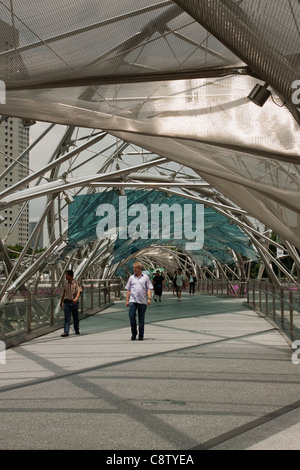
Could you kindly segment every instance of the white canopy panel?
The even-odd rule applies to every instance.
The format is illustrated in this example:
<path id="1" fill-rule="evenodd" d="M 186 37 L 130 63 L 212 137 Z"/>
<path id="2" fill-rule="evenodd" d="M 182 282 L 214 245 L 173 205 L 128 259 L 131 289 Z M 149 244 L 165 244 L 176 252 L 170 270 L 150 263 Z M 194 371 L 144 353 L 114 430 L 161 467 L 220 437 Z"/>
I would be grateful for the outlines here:
<path id="1" fill-rule="evenodd" d="M 191 168 L 229 199 L 253 216 L 258 218 L 282 237 L 300 250 L 299 164 L 300 160 L 299 103 L 297 89 L 300 85 L 300 3 L 296 0 L 285 2 L 278 0 L 222 0 L 186 0 L 182 1 L 134 0 L 111 1 L 85 0 L 60 1 L 56 0 L 1 0 L 0 5 L 0 77 L 6 88 L 6 103 L 0 105 L 1 115 L 101 129 Z M 267 85 L 272 94 L 262 108 L 246 98 L 257 83 Z"/>

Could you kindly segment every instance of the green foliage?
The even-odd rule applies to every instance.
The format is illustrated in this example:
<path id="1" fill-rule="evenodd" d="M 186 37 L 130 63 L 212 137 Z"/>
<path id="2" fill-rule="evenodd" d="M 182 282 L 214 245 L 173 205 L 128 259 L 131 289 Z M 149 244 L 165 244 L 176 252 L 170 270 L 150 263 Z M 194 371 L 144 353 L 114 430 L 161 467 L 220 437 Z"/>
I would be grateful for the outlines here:
<path id="1" fill-rule="evenodd" d="M 20 255 L 24 248 L 22 245 L 19 245 L 17 244 L 13 246 L 11 245 L 7 245 L 7 247 L 10 259 L 15 259 L 19 258 Z M 32 254 L 32 248 L 30 248 L 27 250 L 27 254 L 30 255 Z M 38 253 L 45 251 L 45 248 L 37 250 L 37 254 Z"/>

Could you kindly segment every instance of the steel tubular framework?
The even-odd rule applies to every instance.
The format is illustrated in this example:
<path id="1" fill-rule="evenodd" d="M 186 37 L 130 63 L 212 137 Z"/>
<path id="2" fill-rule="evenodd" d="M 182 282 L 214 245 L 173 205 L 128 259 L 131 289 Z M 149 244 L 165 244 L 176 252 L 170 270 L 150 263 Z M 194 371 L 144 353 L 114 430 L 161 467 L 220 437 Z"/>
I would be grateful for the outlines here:
<path id="1" fill-rule="evenodd" d="M 19 204 L 20 211 L 0 243 L 0 260 L 2 267 L 0 298 L 4 303 L 9 293 L 21 289 L 36 289 L 47 275 L 52 283 L 61 281 L 65 270 L 71 265 L 79 278 L 113 278 L 121 267 L 128 273 L 132 259 L 141 259 L 149 270 L 163 264 L 170 273 L 176 266 L 197 271 L 199 278 L 206 278 L 244 281 L 253 276 L 253 259 L 236 249 L 233 241 L 220 253 L 204 246 L 200 259 L 176 246 L 155 244 L 114 263 L 114 245 L 107 239 L 96 239 L 79 247 L 68 245 L 68 207 L 74 196 L 114 191 L 151 189 L 201 203 L 227 220 L 229 225 L 240 229 L 259 266 L 256 277 L 266 276 L 273 284 L 300 283 L 300 173 L 299 169 L 300 155 L 300 78 L 299 55 L 300 8 L 297 0 L 286 2 L 239 0 L 130 0 L 106 2 L 100 9 L 98 0 L 73 0 L 71 10 L 67 3 L 56 0 L 27 1 L 13 0 L 6 2 L 0 0 L 0 85 L 5 85 L 5 99 L 0 95 L 1 126 L 8 116 L 22 119 L 25 125 L 36 124 L 30 129 L 41 128 L 26 150 L 12 160 L 0 177 L 3 182 L 12 169 L 24 165 L 26 154 L 31 154 L 28 175 L 0 192 L 0 212 Z M 9 239 L 22 213 L 28 206 L 38 208 L 38 223 L 19 257 L 12 261 L 9 251 Z M 257 106 L 248 98 L 258 84 L 268 90 L 270 97 L 263 106 Z M 46 241 L 45 250 L 39 253 L 37 240 L 42 232 Z M 275 255 L 277 249 L 283 250 L 284 258 Z M 286 256 L 292 261 L 288 268 L 284 262 Z"/>
<path id="2" fill-rule="evenodd" d="M 71 265 L 79 278 L 112 278 L 118 267 L 124 265 L 132 258 L 141 260 L 145 266 L 154 269 L 158 265 L 165 266 L 170 273 L 177 267 L 181 267 L 186 271 L 192 269 L 198 273 L 199 278 L 212 277 L 210 278 L 245 280 L 249 279 L 251 261 L 246 259 L 233 249 L 228 249 L 233 264 L 221 263 L 211 255 L 209 265 L 200 265 L 194 261 L 191 253 L 184 253 L 177 247 L 156 245 L 146 248 L 115 265 L 111 263 L 113 258 L 112 245 L 108 240 L 96 240 L 79 249 L 72 250 L 64 259 L 60 258 L 68 243 L 67 200 L 77 195 L 129 188 L 137 190 L 149 188 L 181 196 L 202 203 L 228 218 L 231 224 L 236 224 L 247 236 L 272 282 L 280 283 L 272 266 L 277 266 L 278 270 L 291 282 L 297 280 L 295 273 L 299 267 L 299 258 L 296 251 L 288 243 L 283 241 L 286 251 L 295 259 L 291 273 L 270 253 L 269 244 L 282 249 L 282 245 L 270 239 L 271 230 L 258 231 L 259 222 L 248 216 L 245 210 L 238 207 L 217 191 L 190 168 L 161 157 L 127 142 L 116 139 L 105 132 L 66 127 L 63 136 L 58 142 L 47 163 L 11 188 L 1 194 L 0 208 L 9 207 L 20 202 L 24 204 L 37 201 L 40 208 L 40 217 L 34 231 L 19 258 L 12 263 L 5 242 L 1 241 L 2 261 L 2 269 L 6 276 L 2 281 L 0 296 L 4 299 L 6 294 L 24 288 L 35 290 L 44 281 L 45 273 L 56 273 L 55 279 L 62 279 L 65 270 Z M 47 234 L 48 245 L 43 253 L 37 253 L 36 244 L 31 252 L 30 248 L 33 237 L 38 240 L 41 233 Z M 38 137 L 30 149 L 42 144 L 42 140 Z M 94 173 L 89 173 L 89 167 L 94 168 Z M 51 124 L 49 131 L 53 129 Z"/>

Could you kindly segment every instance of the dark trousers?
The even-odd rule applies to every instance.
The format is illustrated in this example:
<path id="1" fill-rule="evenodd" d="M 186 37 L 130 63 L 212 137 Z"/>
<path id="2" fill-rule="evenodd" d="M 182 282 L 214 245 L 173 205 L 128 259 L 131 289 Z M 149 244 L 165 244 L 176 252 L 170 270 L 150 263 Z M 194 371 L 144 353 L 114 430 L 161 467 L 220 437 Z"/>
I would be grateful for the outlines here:
<path id="1" fill-rule="evenodd" d="M 137 330 L 136 313 L 138 313 L 139 327 L 139 337 L 142 338 L 144 337 L 144 330 L 145 314 L 147 306 L 143 304 L 131 302 L 129 304 L 129 315 L 132 335 L 135 336 L 137 335 Z"/>
<path id="2" fill-rule="evenodd" d="M 192 292 L 194 295 L 195 291 L 195 282 L 190 282 L 189 287 L 189 291 L 190 295 Z"/>
<path id="3" fill-rule="evenodd" d="M 69 334 L 71 320 L 71 316 L 72 314 L 74 325 L 74 329 L 75 331 L 79 331 L 79 303 L 69 302 L 64 302 L 63 306 L 64 308 L 64 333 Z"/>

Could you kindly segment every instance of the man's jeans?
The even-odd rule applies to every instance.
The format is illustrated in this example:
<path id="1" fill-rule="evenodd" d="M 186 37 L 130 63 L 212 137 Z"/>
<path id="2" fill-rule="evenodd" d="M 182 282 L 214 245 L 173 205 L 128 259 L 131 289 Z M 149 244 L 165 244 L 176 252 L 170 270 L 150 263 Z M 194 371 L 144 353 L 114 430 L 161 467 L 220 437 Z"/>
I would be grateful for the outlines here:
<path id="1" fill-rule="evenodd" d="M 64 302 L 63 306 L 64 310 L 64 333 L 69 334 L 71 318 L 71 314 L 73 316 L 74 326 L 74 328 L 75 332 L 80 330 L 79 329 L 79 302 L 76 303 L 72 302 Z"/>
<path id="2" fill-rule="evenodd" d="M 129 315 L 131 328 L 131 332 L 133 336 L 136 336 L 137 334 L 136 312 L 138 312 L 139 328 L 139 338 L 143 338 L 144 336 L 144 330 L 145 314 L 147 306 L 148 305 L 138 303 L 130 302 L 129 305 Z"/>

